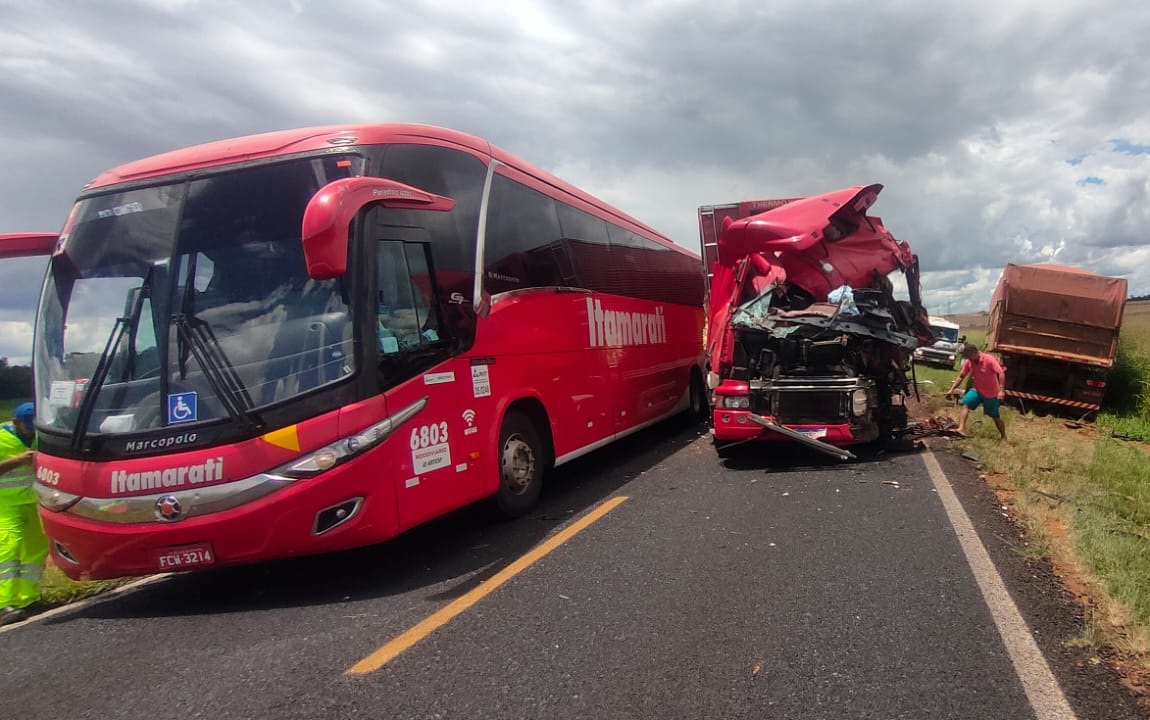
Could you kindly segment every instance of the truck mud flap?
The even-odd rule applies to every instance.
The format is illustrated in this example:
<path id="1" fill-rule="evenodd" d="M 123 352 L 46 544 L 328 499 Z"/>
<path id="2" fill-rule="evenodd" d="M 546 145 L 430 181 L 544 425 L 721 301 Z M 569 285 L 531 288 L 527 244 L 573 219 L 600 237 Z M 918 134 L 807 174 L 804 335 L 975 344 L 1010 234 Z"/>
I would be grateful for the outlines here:
<path id="1" fill-rule="evenodd" d="M 841 460 L 853 460 L 857 457 L 849 451 L 807 436 L 799 432 L 785 427 L 752 413 L 749 417 L 755 423 L 767 429 L 826 454 Z"/>

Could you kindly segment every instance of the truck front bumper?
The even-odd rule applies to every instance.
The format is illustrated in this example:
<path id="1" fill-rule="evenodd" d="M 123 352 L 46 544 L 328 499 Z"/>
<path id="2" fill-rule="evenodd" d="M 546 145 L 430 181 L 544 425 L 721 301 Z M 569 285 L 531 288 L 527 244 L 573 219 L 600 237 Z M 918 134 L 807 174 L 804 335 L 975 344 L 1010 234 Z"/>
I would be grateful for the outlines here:
<path id="1" fill-rule="evenodd" d="M 808 424 L 789 424 L 778 423 L 774 417 L 757 415 L 751 411 L 715 409 L 713 420 L 713 433 L 716 439 L 725 442 L 757 441 L 774 442 L 788 442 L 792 439 L 782 435 L 764 426 L 760 420 L 769 422 L 799 433 L 805 436 L 835 445 L 846 445 L 857 444 L 865 441 L 856 437 L 849 423 Z"/>

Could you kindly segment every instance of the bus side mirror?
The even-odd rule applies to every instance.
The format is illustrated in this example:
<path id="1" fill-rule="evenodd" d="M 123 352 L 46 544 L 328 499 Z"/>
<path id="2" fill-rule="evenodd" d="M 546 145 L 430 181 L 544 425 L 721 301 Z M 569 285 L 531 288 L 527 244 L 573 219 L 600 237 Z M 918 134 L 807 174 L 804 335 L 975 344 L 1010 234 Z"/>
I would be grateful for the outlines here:
<path id="1" fill-rule="evenodd" d="M 59 234 L 53 233 L 22 233 L 20 234 L 0 234 L 0 259 L 23 257 L 45 256 L 53 253 L 57 246 Z"/>
<path id="2" fill-rule="evenodd" d="M 304 212 L 301 233 L 308 276 L 319 281 L 343 276 L 347 268 L 347 256 L 350 226 L 359 212 L 369 205 L 382 205 L 390 208 L 444 212 L 450 211 L 455 204 L 452 199 L 432 194 L 392 180 L 372 177 L 356 177 L 337 180 L 321 188 L 310 200 Z"/>
<path id="3" fill-rule="evenodd" d="M 961 344 L 965 344 L 967 340 L 967 336 L 963 335 L 958 338 L 958 343 Z"/>

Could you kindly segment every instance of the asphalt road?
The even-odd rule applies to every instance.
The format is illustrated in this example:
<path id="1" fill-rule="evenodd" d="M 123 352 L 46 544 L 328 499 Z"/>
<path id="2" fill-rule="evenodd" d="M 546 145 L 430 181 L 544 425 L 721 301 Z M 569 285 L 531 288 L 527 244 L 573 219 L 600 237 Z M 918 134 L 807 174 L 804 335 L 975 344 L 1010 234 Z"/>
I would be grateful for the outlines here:
<path id="1" fill-rule="evenodd" d="M 478 508 L 463 510 L 378 547 L 335 555 L 167 578 L 138 590 L 0 634 L 0 717 L 13 718 L 459 718 L 1043 718 L 1033 708 L 920 452 L 877 456 L 847 465 L 802 453 L 765 462 L 752 451 L 721 464 L 699 430 L 666 424 L 559 470 L 536 514 L 499 524 Z M 941 451 L 937 456 L 1009 590 L 1077 718 L 1142 718 L 1108 669 L 1088 652 L 1065 645 L 1082 624 L 1048 569 L 1010 552 L 1013 529 L 966 462 Z M 602 515 L 534 562 L 516 560 L 598 508 Z M 352 676 L 348 671 L 396 637 L 415 643 L 371 672 Z M 439 612 L 439 627 L 417 629 Z"/>

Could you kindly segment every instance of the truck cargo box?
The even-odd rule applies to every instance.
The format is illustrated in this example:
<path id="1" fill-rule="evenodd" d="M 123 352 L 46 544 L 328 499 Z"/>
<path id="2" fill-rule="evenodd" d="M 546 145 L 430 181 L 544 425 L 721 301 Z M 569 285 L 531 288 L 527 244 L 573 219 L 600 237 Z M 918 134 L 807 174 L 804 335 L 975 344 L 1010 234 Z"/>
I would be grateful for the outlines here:
<path id="1" fill-rule="evenodd" d="M 1099 275 L 1071 267 L 1049 264 L 1023 265 L 1008 264 L 1004 270 L 992 298 L 987 344 L 989 351 L 1026 354 L 1108 368 L 1113 364 L 1127 293 L 1126 279 Z"/>

